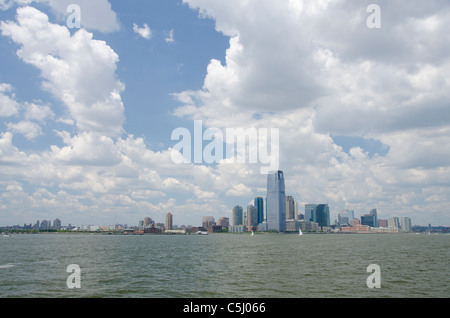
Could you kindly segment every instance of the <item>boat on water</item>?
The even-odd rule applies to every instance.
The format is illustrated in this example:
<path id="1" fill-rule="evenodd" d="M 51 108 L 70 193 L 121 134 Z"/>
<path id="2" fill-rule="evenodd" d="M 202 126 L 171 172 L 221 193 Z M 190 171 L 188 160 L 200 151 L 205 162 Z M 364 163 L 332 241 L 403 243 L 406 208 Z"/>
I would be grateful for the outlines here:
<path id="1" fill-rule="evenodd" d="M 254 236 L 254 232 L 252 230 L 251 235 L 252 236 Z"/>
<path id="2" fill-rule="evenodd" d="M 12 235 L 10 234 L 3 234 L 2 237 L 7 238 L 5 237 L 9 237 Z"/>
<path id="3" fill-rule="evenodd" d="M 200 235 L 208 235 L 208 232 L 206 231 L 198 231 L 197 234 Z"/>
<path id="4" fill-rule="evenodd" d="M 300 230 L 302 229 L 299 229 L 299 236 L 302 236 L 303 234 L 304 233 Z"/>

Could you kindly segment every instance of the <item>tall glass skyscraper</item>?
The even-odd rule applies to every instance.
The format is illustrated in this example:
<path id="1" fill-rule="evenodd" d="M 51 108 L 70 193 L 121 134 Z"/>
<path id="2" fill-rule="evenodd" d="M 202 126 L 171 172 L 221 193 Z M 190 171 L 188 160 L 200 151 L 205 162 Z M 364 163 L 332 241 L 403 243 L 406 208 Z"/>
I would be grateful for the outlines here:
<path id="1" fill-rule="evenodd" d="M 257 224 L 263 223 L 264 219 L 264 201 L 262 197 L 256 197 L 254 200 L 254 204 L 257 210 Z"/>
<path id="2" fill-rule="evenodd" d="M 278 171 L 268 174 L 267 189 L 267 220 L 268 230 L 271 231 L 284 232 L 286 229 L 286 209 L 285 188 L 284 175 L 282 171 Z"/>
<path id="3" fill-rule="evenodd" d="M 240 206 L 236 206 L 233 208 L 232 221 L 232 225 L 234 226 L 243 225 L 243 208 Z"/>

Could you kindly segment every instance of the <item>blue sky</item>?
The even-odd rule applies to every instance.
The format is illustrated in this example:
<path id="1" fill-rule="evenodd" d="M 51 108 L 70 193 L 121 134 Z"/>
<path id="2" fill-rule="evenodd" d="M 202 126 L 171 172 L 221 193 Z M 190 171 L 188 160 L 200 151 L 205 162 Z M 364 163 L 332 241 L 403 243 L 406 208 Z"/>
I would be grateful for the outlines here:
<path id="1" fill-rule="evenodd" d="M 201 120 L 205 128 L 280 129 L 279 168 L 285 172 L 287 195 L 292 195 L 299 203 L 301 212 L 306 203 L 329 203 L 333 222 L 340 210 L 353 209 L 357 217 L 377 207 L 380 218 L 410 216 L 413 224 L 448 224 L 449 180 L 450 64 L 450 7 L 439 1 L 378 2 L 381 12 L 380 28 L 368 28 L 368 1 L 248 1 L 182 0 L 176 1 L 0 0 L 0 225 L 33 223 L 37 220 L 60 218 L 64 224 L 135 224 L 147 215 L 162 223 L 167 212 L 173 212 L 175 224 L 199 224 L 203 215 L 231 217 L 231 210 L 237 204 L 246 207 L 255 196 L 265 196 L 266 175 L 260 173 L 260 164 L 233 164 L 225 160 L 216 164 L 177 164 L 172 159 L 172 132 L 181 126 L 193 132 L 194 120 Z M 67 5 L 79 4 L 81 11 L 81 28 L 70 29 L 67 24 Z"/>

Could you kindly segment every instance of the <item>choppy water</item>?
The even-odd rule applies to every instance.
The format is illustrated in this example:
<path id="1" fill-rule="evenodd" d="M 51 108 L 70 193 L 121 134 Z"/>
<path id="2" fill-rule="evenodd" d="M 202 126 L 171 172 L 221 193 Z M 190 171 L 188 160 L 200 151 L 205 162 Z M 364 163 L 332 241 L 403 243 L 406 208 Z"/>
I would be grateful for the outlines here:
<path id="1" fill-rule="evenodd" d="M 384 297 L 424 297 L 445 298 L 450 296 L 450 235 L 383 234 L 357 235 L 333 234 L 326 235 L 260 234 L 254 235 L 232 234 L 169 236 L 146 235 L 140 236 L 61 234 L 28 235 L 0 238 L 0 297 L 59 297 L 91 297 L 114 298 L 128 297 L 213 298 L 243 297 L 247 298 Z M 366 268 L 371 264 L 378 264 L 381 270 L 381 288 L 368 289 L 366 282 L 369 275 Z M 66 270 L 69 264 L 78 264 L 81 269 L 81 288 L 69 289 L 66 282 L 70 274 Z"/>

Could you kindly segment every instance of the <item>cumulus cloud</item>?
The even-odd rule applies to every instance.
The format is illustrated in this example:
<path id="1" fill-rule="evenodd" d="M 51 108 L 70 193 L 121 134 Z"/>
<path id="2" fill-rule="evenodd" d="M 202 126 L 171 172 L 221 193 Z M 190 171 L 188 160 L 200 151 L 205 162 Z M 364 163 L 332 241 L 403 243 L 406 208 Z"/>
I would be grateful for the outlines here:
<path id="1" fill-rule="evenodd" d="M 108 135 L 118 135 L 123 132 L 122 125 L 124 121 L 124 107 L 119 94 L 125 87 L 116 77 L 115 73 L 118 56 L 104 41 L 93 40 L 93 34 L 81 29 L 72 35 L 66 27 L 50 23 L 47 15 L 32 7 L 19 7 L 17 11 L 17 22 L 1 22 L 0 29 L 3 35 L 9 37 L 20 46 L 17 54 L 19 58 L 39 69 L 43 78 L 42 87 L 64 103 L 80 131 L 93 131 Z"/>
<path id="2" fill-rule="evenodd" d="M 111 5 L 108 0 L 98 0 L 94 1 L 86 0 L 79 0 L 75 3 L 80 6 L 81 12 L 81 27 L 106 33 L 120 30 L 120 25 L 116 14 L 112 9 Z M 65 22 L 69 13 L 67 11 L 68 6 L 75 2 L 71 0 L 0 0 L 0 10 L 7 10 L 12 8 L 15 4 L 21 6 L 28 5 L 34 3 L 40 3 L 49 6 L 57 15 L 61 21 Z"/>
<path id="3" fill-rule="evenodd" d="M 133 31 L 140 36 L 145 39 L 150 39 L 152 36 L 152 32 L 148 25 L 146 24 L 143 25 L 143 27 L 139 27 L 138 25 L 134 23 L 133 26 Z"/>

